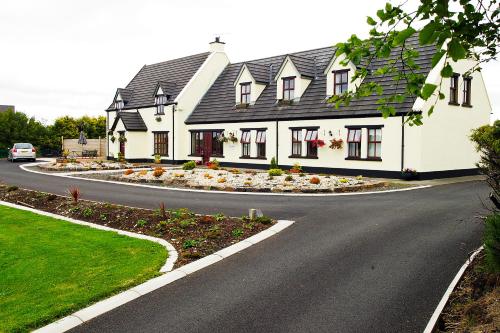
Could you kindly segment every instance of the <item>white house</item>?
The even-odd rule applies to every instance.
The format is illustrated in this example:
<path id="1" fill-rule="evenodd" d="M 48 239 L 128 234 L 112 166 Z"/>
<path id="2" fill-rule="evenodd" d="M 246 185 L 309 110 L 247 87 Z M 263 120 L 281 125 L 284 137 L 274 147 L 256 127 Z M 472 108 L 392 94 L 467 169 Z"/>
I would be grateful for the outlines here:
<path id="1" fill-rule="evenodd" d="M 332 47 L 323 48 L 232 64 L 224 52 L 224 44 L 217 38 L 210 46 L 209 52 L 143 67 L 126 88 L 117 90 L 112 105 L 107 109 L 108 141 L 108 159 L 116 158 L 121 151 L 128 161 L 152 161 L 155 154 L 161 155 L 164 163 L 179 163 L 189 160 L 219 160 L 222 165 L 263 168 L 275 157 L 279 165 L 285 168 L 298 163 L 306 170 L 315 172 L 388 177 L 399 177 L 404 168 L 416 169 L 423 178 L 432 178 L 475 174 L 478 155 L 469 139 L 470 130 L 489 123 L 491 107 L 480 71 L 464 76 L 474 63 L 468 60 L 452 64 L 456 74 L 450 79 L 442 80 L 442 90 L 446 96 L 445 100 L 432 99 L 425 101 L 413 98 L 394 104 L 396 116 L 384 119 L 378 110 L 376 102 L 380 97 L 375 95 L 352 101 L 349 106 L 335 107 L 327 102 L 332 95 L 356 88 L 361 82 L 350 82 L 355 68 L 353 64 L 343 65 Z M 407 43 L 420 52 L 418 62 L 429 83 L 439 84 L 441 78 L 439 74 L 445 60 L 432 70 L 430 63 L 435 50 L 434 46 L 419 46 L 416 37 Z M 396 85 L 392 79 L 369 75 L 364 80 L 380 80 L 386 94 L 406 89 L 403 84 Z M 421 112 L 424 116 L 424 126 L 408 126 L 404 121 L 408 112 Z M 369 68 L 372 73 L 383 62 L 375 62 Z M 435 104 L 433 116 L 427 117 L 427 111 Z M 330 148 L 332 141 L 337 144 L 337 149 Z M 227 138 L 235 138 L 233 143 Z"/>

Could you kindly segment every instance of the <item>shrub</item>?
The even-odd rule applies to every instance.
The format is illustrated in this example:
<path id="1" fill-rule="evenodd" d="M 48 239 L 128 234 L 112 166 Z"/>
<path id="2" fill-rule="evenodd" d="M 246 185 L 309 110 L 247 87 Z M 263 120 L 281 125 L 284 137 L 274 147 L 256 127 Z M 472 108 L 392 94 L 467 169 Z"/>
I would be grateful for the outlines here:
<path id="1" fill-rule="evenodd" d="M 213 216 L 206 215 L 199 217 L 199 223 L 204 224 L 212 224 L 215 220 Z"/>
<path id="2" fill-rule="evenodd" d="M 188 239 L 183 242 L 183 248 L 186 249 L 194 247 L 198 245 L 198 241 L 192 239 Z"/>
<path id="3" fill-rule="evenodd" d="M 283 172 L 281 169 L 277 168 L 273 168 L 268 171 L 269 176 L 280 176 L 284 173 Z"/>
<path id="4" fill-rule="evenodd" d="M 84 217 L 88 218 L 92 216 L 93 214 L 93 210 L 89 207 L 88 207 L 84 209 L 82 213 Z"/>
<path id="5" fill-rule="evenodd" d="M 500 214 L 496 213 L 486 218 L 485 223 L 484 239 L 485 259 L 486 268 L 489 272 L 494 273 L 500 273 Z"/>
<path id="6" fill-rule="evenodd" d="M 272 219 L 270 217 L 264 216 L 260 216 L 255 218 L 255 222 L 260 223 L 266 225 L 267 225 L 272 223 Z"/>
<path id="7" fill-rule="evenodd" d="M 47 196 L 47 200 L 50 201 L 54 201 L 57 197 L 58 196 L 54 194 L 50 194 Z"/>
<path id="8" fill-rule="evenodd" d="M 349 182 L 349 180 L 345 178 L 341 178 L 340 180 L 339 178 L 339 182 L 344 184 Z"/>
<path id="9" fill-rule="evenodd" d="M 289 175 L 288 174 L 285 178 L 285 181 L 289 181 L 287 182 L 293 181 L 293 176 Z"/>
<path id="10" fill-rule="evenodd" d="M 316 185 L 320 183 L 320 181 L 319 177 L 314 176 L 312 177 L 311 177 L 309 181 L 311 184 L 315 184 Z"/>
<path id="11" fill-rule="evenodd" d="M 180 228 L 184 229 L 187 228 L 192 225 L 194 225 L 197 223 L 192 219 L 185 219 L 187 220 L 182 220 L 178 223 Z"/>
<path id="12" fill-rule="evenodd" d="M 359 180 L 363 180 L 363 176 L 362 175 L 358 175 L 357 177 L 356 175 L 356 180 L 361 181 Z"/>
<path id="13" fill-rule="evenodd" d="M 303 177 L 306 175 L 303 173 L 301 173 L 300 172 L 299 177 Z"/>
<path id="14" fill-rule="evenodd" d="M 139 173 L 140 176 L 144 176 L 147 175 L 148 171 L 146 170 L 141 170 Z"/>
<path id="15" fill-rule="evenodd" d="M 106 221 L 107 219 L 107 215 L 105 214 L 100 214 L 100 217 L 99 217 L 101 221 Z"/>
<path id="16" fill-rule="evenodd" d="M 140 227 L 144 227 L 148 222 L 147 220 L 143 219 L 139 219 L 136 223 L 137 226 Z"/>
<path id="17" fill-rule="evenodd" d="M 301 165 L 299 163 L 295 163 L 291 169 L 290 170 L 291 173 L 301 173 L 303 171 Z"/>
<path id="18" fill-rule="evenodd" d="M 241 237 L 244 233 L 244 231 L 240 228 L 236 228 L 234 229 L 233 229 L 231 233 L 233 237 L 237 238 Z"/>
<path id="19" fill-rule="evenodd" d="M 218 170 L 220 168 L 220 164 L 218 160 L 216 159 L 214 159 L 214 160 L 208 163 L 207 167 L 210 169 L 214 170 Z"/>
<path id="20" fill-rule="evenodd" d="M 68 190 L 68 192 L 72 198 L 74 203 L 76 204 L 80 198 L 81 194 L 80 189 L 78 187 L 74 186 L 75 187 L 70 187 Z"/>
<path id="21" fill-rule="evenodd" d="M 219 214 L 215 214 L 214 217 L 217 222 L 221 222 L 225 220 L 226 216 L 222 213 L 217 213 Z"/>
<path id="22" fill-rule="evenodd" d="M 252 182 L 250 181 L 245 181 L 244 184 L 246 186 L 251 186 L 252 184 Z"/>
<path id="23" fill-rule="evenodd" d="M 219 183 L 225 183 L 227 181 L 226 178 L 222 177 L 223 178 L 220 178 L 216 181 Z"/>
<path id="24" fill-rule="evenodd" d="M 174 176 L 176 178 L 183 178 L 184 176 L 184 174 L 180 173 L 175 173 Z"/>
<path id="25" fill-rule="evenodd" d="M 278 169 L 279 168 L 275 157 L 272 157 L 271 161 L 270 162 L 270 170 L 274 169 Z"/>
<path id="26" fill-rule="evenodd" d="M 162 168 L 155 168 L 155 170 L 153 172 L 153 176 L 157 178 L 161 177 L 163 175 L 164 171 L 164 169 Z"/>
<path id="27" fill-rule="evenodd" d="M 231 173 L 236 174 L 240 174 L 241 172 L 239 169 L 235 168 L 234 168 L 230 170 Z"/>
<path id="28" fill-rule="evenodd" d="M 196 166 L 196 162 L 194 161 L 187 161 L 189 162 L 185 162 L 182 167 L 183 170 L 191 170 L 195 168 Z"/>
<path id="29" fill-rule="evenodd" d="M 18 190 L 18 187 L 16 186 L 10 186 L 8 187 L 7 188 L 7 192 L 12 192 Z"/>
<path id="30" fill-rule="evenodd" d="M 204 178 L 211 179 L 214 177 L 209 174 L 210 173 L 205 173 L 204 176 Z"/>
<path id="31" fill-rule="evenodd" d="M 124 173 L 124 175 L 130 175 L 134 173 L 135 172 L 131 169 L 127 169 Z"/>

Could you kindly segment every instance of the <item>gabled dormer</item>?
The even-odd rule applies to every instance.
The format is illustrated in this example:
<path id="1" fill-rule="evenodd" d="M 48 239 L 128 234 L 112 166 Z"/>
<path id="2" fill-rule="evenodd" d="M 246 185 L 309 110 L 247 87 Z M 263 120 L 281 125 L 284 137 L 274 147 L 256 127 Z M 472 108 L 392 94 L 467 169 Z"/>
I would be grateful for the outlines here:
<path id="1" fill-rule="evenodd" d="M 115 110 L 120 111 L 123 109 L 130 100 L 132 95 L 133 91 L 129 89 L 119 88 L 118 88 L 115 94 L 115 97 L 113 103 Z"/>
<path id="2" fill-rule="evenodd" d="M 241 106 L 252 105 L 259 97 L 269 82 L 271 77 L 270 72 L 270 67 L 263 65 L 252 63 L 246 63 L 242 65 L 237 77 L 233 84 L 235 88 L 235 101 L 236 105 Z"/>
<path id="3" fill-rule="evenodd" d="M 289 103 L 300 100 L 301 97 L 313 79 L 317 76 L 316 69 L 315 59 L 307 58 L 294 55 L 287 55 L 283 61 L 275 77 L 277 88 L 276 95 L 276 99 L 280 101 Z"/>
<path id="4" fill-rule="evenodd" d="M 173 93 L 176 87 L 176 83 L 174 82 L 162 81 L 158 81 L 158 82 L 154 90 L 153 96 L 155 100 L 156 112 L 157 115 L 164 115 L 164 106 L 172 102 Z"/>
<path id="5" fill-rule="evenodd" d="M 330 61 L 323 74 L 326 76 L 326 96 L 330 97 L 334 95 L 339 95 L 347 91 L 351 91 L 354 92 L 361 83 L 361 79 L 357 79 L 353 82 L 351 82 L 352 77 L 355 73 L 357 67 L 351 62 L 345 65 L 341 64 L 345 58 L 344 55 L 338 57 L 334 55 Z"/>

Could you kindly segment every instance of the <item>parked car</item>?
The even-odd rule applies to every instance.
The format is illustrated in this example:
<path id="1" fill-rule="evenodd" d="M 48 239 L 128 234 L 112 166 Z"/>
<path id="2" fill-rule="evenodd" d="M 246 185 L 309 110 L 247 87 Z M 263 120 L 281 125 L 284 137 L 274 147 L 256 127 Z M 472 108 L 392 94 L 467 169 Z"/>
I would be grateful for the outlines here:
<path id="1" fill-rule="evenodd" d="M 8 159 L 12 162 L 14 162 L 18 160 L 27 160 L 36 161 L 36 150 L 31 143 L 15 143 L 8 153 Z"/>

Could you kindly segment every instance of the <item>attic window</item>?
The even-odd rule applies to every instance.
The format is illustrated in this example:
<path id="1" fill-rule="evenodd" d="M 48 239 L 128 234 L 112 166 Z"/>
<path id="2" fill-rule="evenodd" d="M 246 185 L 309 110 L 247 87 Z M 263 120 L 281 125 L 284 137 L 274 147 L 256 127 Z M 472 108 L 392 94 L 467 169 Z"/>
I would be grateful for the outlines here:
<path id="1" fill-rule="evenodd" d="M 241 83 L 241 91 L 240 96 L 241 94 L 240 103 L 243 104 L 249 104 L 250 102 L 251 84 L 250 82 L 246 83 Z"/>
<path id="2" fill-rule="evenodd" d="M 283 81 L 283 100 L 292 100 L 294 99 L 295 81 L 295 77 L 287 77 L 282 79 Z"/>
<path id="3" fill-rule="evenodd" d="M 339 95 L 347 91 L 348 89 L 348 70 L 340 70 L 336 71 L 333 71 L 334 75 L 334 95 Z"/>
<path id="4" fill-rule="evenodd" d="M 166 95 L 160 94 L 155 97 L 155 105 L 157 106 L 156 113 L 158 115 L 163 115 L 164 113 L 164 106 L 167 102 L 168 99 Z"/>
<path id="5" fill-rule="evenodd" d="M 115 103 L 115 109 L 118 109 L 116 110 L 120 111 L 122 110 L 124 106 L 124 102 L 121 100 L 116 100 Z"/>

